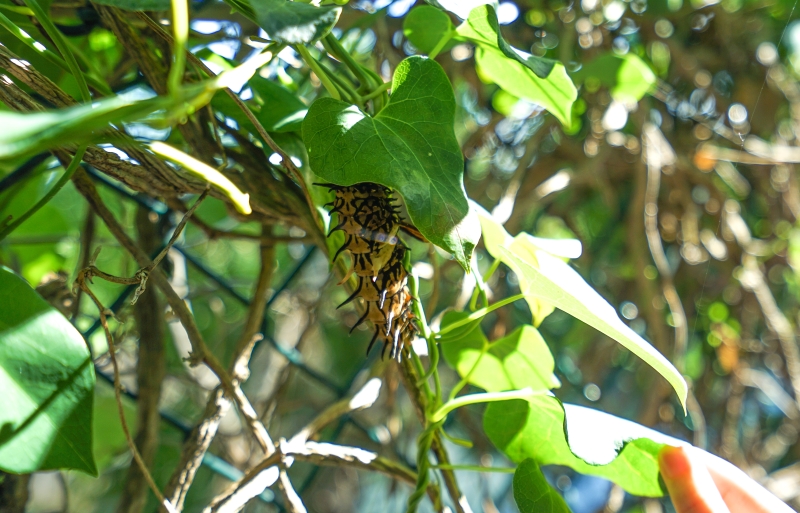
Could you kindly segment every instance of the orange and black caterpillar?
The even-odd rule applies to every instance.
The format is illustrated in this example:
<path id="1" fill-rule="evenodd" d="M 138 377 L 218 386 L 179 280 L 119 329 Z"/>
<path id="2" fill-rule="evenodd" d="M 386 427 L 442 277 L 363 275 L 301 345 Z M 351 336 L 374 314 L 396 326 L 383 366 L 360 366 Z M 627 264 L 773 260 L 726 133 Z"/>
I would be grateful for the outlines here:
<path id="1" fill-rule="evenodd" d="M 345 236 L 345 242 L 334 255 L 332 261 L 345 251 L 349 251 L 352 257 L 352 266 L 343 283 L 354 273 L 358 279 L 354 291 L 337 309 L 359 297 L 364 300 L 365 311 L 352 328 L 350 333 L 367 319 L 376 327 L 366 353 L 368 353 L 379 338 L 383 343 L 383 356 L 389 348 L 391 358 L 399 358 L 404 347 L 411 342 L 417 331 L 411 308 L 412 297 L 407 285 L 408 273 L 405 264 L 407 248 L 398 237 L 398 231 L 404 224 L 391 189 L 372 183 L 363 183 L 350 186 L 340 186 L 332 184 L 315 184 L 327 187 L 336 194 L 334 201 L 325 205 L 331 214 L 337 214 L 337 224 L 330 229 L 329 236 L 336 231 L 342 231 Z"/>

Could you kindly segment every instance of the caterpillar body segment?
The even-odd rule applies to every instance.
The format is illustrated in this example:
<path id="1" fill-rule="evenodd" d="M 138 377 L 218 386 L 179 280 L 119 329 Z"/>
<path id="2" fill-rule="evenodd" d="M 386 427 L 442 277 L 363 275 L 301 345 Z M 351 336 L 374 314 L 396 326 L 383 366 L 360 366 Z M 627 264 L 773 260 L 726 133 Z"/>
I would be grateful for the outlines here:
<path id="1" fill-rule="evenodd" d="M 404 262 L 408 248 L 403 244 L 398 235 L 400 229 L 408 226 L 401 217 L 399 208 L 390 188 L 371 183 L 363 183 L 351 186 L 341 186 L 330 184 L 314 184 L 329 188 L 335 195 L 335 199 L 326 205 L 331 214 L 336 214 L 337 223 L 329 232 L 342 231 L 345 235 L 345 242 L 333 256 L 334 262 L 343 252 L 349 252 L 353 263 L 343 283 L 354 273 L 358 279 L 355 290 L 337 309 L 360 297 L 366 309 L 349 332 L 354 330 L 365 321 L 370 321 L 374 326 L 374 332 L 367 353 L 379 339 L 383 344 L 382 356 L 389 353 L 392 358 L 399 358 L 407 344 L 411 342 L 417 331 L 411 307 L 412 297 L 407 285 L 408 275 Z"/>

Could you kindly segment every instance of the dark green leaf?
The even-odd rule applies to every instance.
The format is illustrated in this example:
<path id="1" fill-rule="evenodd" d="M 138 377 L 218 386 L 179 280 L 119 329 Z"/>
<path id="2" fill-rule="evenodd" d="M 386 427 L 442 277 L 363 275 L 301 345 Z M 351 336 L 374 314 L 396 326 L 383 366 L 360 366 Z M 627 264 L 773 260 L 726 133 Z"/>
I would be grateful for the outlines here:
<path id="1" fill-rule="evenodd" d="M 269 39 L 286 44 L 305 44 L 313 42 L 323 37 L 331 30 L 338 20 L 342 7 L 334 6 L 325 6 L 319 7 L 299 1 L 277 0 L 249 0 L 252 6 L 259 24 L 266 32 Z"/>
<path id="2" fill-rule="evenodd" d="M 657 456 L 663 444 L 680 445 L 680 441 L 626 420 L 595 410 L 573 405 L 563 405 L 557 398 L 550 396 L 536 396 L 527 401 L 517 400 L 489 404 L 484 414 L 484 428 L 491 441 L 513 461 L 518 462 L 531 458 L 541 465 L 555 464 L 568 466 L 581 473 L 603 477 L 615 482 L 631 494 L 652 497 L 662 496 L 664 491 L 660 483 Z"/>
<path id="3" fill-rule="evenodd" d="M 463 157 L 454 132 L 455 99 L 451 85 L 443 70 L 435 61 L 416 56 L 402 61 L 394 75 L 391 99 L 387 106 L 373 118 L 363 113 L 355 106 L 327 97 L 319 99 L 312 104 L 303 125 L 303 137 L 307 147 L 312 171 L 323 179 L 339 185 L 350 185 L 363 182 L 374 182 L 396 189 L 405 201 L 411 220 L 425 237 L 451 253 L 466 270 L 469 266 L 469 259 L 480 236 L 479 224 L 467 201 L 463 183 Z"/>
<path id="4" fill-rule="evenodd" d="M 297 96 L 278 84 L 256 75 L 250 80 L 249 84 L 257 97 L 262 101 L 261 109 L 257 116 L 259 121 L 267 131 L 274 132 L 296 131 L 300 129 L 304 118 L 308 110 L 306 106 Z"/>
<path id="5" fill-rule="evenodd" d="M 92 453 L 92 420 L 95 377 L 91 357 L 82 337 L 66 318 L 47 303 L 21 278 L 8 269 L 0 266 L 0 337 L 0 388 L 3 392 L 3 406 L 0 410 L 0 469 L 10 472 L 26 473 L 38 470 L 66 468 L 81 470 L 96 476 L 97 472 Z"/>
<path id="6" fill-rule="evenodd" d="M 570 513 L 569 508 L 559 493 L 549 485 L 536 462 L 532 459 L 526 459 L 518 466 L 513 479 L 513 494 L 520 513 Z"/>
<path id="7" fill-rule="evenodd" d="M 96 0 L 96 3 L 117 7 L 124 10 L 135 11 L 162 11 L 169 10 L 171 6 L 170 0 Z"/>
<path id="8" fill-rule="evenodd" d="M 576 81 L 583 82 L 590 77 L 598 79 L 601 84 L 608 87 L 613 98 L 620 101 L 630 100 L 638 101 L 650 90 L 657 80 L 656 76 L 647 64 L 635 54 L 630 53 L 620 56 L 613 53 L 606 53 L 588 63 L 574 75 Z"/>
<path id="9" fill-rule="evenodd" d="M 448 15 L 433 6 L 422 5 L 411 10 L 406 16 L 403 22 L 403 31 L 405 36 L 417 49 L 423 53 L 428 54 L 439 45 L 443 38 L 447 37 L 449 39 L 454 30 L 453 26 Z"/>
<path id="10" fill-rule="evenodd" d="M 537 57 L 508 45 L 500 33 L 495 10 L 491 5 L 483 5 L 472 10 L 467 20 L 456 29 L 459 36 L 476 44 L 476 63 L 481 73 L 506 91 L 519 98 L 524 98 L 540 105 L 557 117 L 563 125 L 570 127 L 572 105 L 577 97 L 577 92 L 563 65 L 554 60 Z"/>
<path id="11" fill-rule="evenodd" d="M 496 392 L 520 389 L 529 387 L 536 391 L 550 390 L 559 387 L 560 383 L 553 373 L 554 361 L 549 348 L 536 329 L 529 325 L 522 326 L 507 336 L 493 342 L 489 342 L 477 322 L 466 325 L 472 327 L 467 333 L 456 330 L 442 337 L 441 344 L 443 354 L 448 364 L 457 370 L 461 377 L 469 376 L 469 382 L 489 392 Z M 449 312 L 444 315 L 441 325 L 444 327 L 467 316 L 466 312 Z"/>

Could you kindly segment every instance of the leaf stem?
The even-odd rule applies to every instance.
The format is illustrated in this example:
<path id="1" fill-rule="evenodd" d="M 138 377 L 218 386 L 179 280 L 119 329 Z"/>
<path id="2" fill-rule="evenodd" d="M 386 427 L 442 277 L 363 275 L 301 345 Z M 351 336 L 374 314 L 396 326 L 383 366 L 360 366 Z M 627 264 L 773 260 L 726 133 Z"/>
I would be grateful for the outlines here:
<path id="1" fill-rule="evenodd" d="M 495 259 L 488 270 L 482 276 L 481 280 L 476 279 L 477 286 L 473 293 L 470 303 L 470 310 L 473 311 L 477 308 L 477 301 L 479 297 L 483 300 L 484 304 L 488 305 L 488 300 L 486 292 L 486 284 L 498 267 L 501 262 L 500 259 Z"/>
<path id="2" fill-rule="evenodd" d="M 320 64 L 321 69 L 323 70 L 336 86 L 346 99 L 352 103 L 362 107 L 363 103 L 359 94 L 348 81 L 337 75 L 337 73 L 327 69 L 324 65 Z"/>
<path id="3" fill-rule="evenodd" d="M 64 173 L 55 185 L 32 207 L 17 219 L 0 230 L 0 242 L 9 234 L 34 214 L 53 198 L 63 187 L 69 180 L 77 169 L 86 150 L 86 146 L 81 146 L 76 153 Z"/>
<path id="4" fill-rule="evenodd" d="M 438 54 L 444 47 L 452 38 L 456 31 L 449 30 L 451 31 L 446 32 L 435 46 L 428 55 L 428 58 L 434 59 Z"/>
<path id="5" fill-rule="evenodd" d="M 381 95 L 392 87 L 392 82 L 387 82 L 382 84 L 375 88 L 372 92 L 361 97 L 362 101 L 366 102 L 367 101 L 377 97 Z"/>
<path id="6" fill-rule="evenodd" d="M 329 94 L 336 100 L 341 100 L 341 96 L 336 86 L 317 60 L 312 56 L 304 45 L 294 45 L 293 47 L 318 77 Z"/>
<path id="7" fill-rule="evenodd" d="M 457 470 L 483 472 L 506 473 L 514 474 L 517 468 L 511 467 L 485 467 L 477 465 L 461 465 L 441 464 L 439 465 L 434 465 L 430 468 L 434 469 Z"/>
<path id="8" fill-rule="evenodd" d="M 173 56 L 174 59 L 168 75 L 168 90 L 174 95 L 180 88 L 185 69 L 186 59 L 185 49 L 188 38 L 189 28 L 189 13 L 188 0 L 172 0 L 173 24 L 174 37 Z"/>
<path id="9" fill-rule="evenodd" d="M 355 60 L 349 52 L 342 46 L 340 42 L 333 34 L 329 33 L 323 38 L 322 42 L 326 49 L 345 64 L 353 73 L 362 85 L 372 89 L 373 83 L 372 77 L 365 73 L 361 66 Z"/>
<path id="10" fill-rule="evenodd" d="M 518 294 L 499 301 L 491 305 L 476 311 L 472 313 L 468 316 L 443 328 L 434 336 L 438 338 L 456 329 L 481 318 L 495 310 L 520 299 L 524 299 L 525 295 L 523 294 Z"/>
<path id="11" fill-rule="evenodd" d="M 418 295 L 419 279 L 416 273 L 412 271 L 409 281 L 409 287 L 411 294 L 414 299 L 412 303 L 412 310 L 422 328 L 422 334 L 427 343 L 429 359 L 430 359 L 428 371 L 423 374 L 416 386 L 424 385 L 430 377 L 434 377 L 434 405 L 440 405 L 442 396 L 440 379 L 438 372 L 438 365 L 440 356 L 437 344 L 431 335 L 431 330 L 427 323 L 426 316 Z"/>
<path id="12" fill-rule="evenodd" d="M 469 440 L 463 439 L 455 437 L 447 433 L 447 431 L 442 428 L 441 433 L 444 437 L 444 438 L 457 445 L 468 448 L 471 448 L 475 445 Z"/>
<path id="13" fill-rule="evenodd" d="M 429 418 L 432 423 L 441 422 L 450 412 L 460 407 L 479 403 L 503 401 L 517 399 L 526 399 L 538 395 L 549 393 L 546 391 L 535 391 L 529 387 L 523 388 L 524 389 L 500 392 L 482 393 L 465 395 L 449 401 L 442 406 Z"/>

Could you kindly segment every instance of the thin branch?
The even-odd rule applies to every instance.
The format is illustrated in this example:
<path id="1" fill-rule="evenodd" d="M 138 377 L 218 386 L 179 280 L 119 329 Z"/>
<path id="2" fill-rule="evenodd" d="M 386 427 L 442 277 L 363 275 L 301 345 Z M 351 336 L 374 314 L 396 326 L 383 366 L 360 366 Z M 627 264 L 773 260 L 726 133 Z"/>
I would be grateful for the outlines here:
<path id="1" fill-rule="evenodd" d="M 86 295 L 90 297 L 97 307 L 99 312 L 101 325 L 105 333 L 108 346 L 109 355 L 113 366 L 115 399 L 121 424 L 125 438 L 134 459 L 151 490 L 164 508 L 171 513 L 177 511 L 159 490 L 140 454 L 131 436 L 124 413 L 121 395 L 122 387 L 114 342 L 107 321 L 107 310 L 86 284 L 85 275 L 81 272 L 76 282 Z"/>
<path id="2" fill-rule="evenodd" d="M 132 305 L 136 304 L 139 297 L 144 291 L 146 287 L 147 278 L 149 274 L 163 259 L 168 253 L 182 232 L 187 222 L 192 216 L 195 211 L 207 196 L 211 187 L 207 187 L 194 204 L 184 215 L 179 223 L 174 230 L 170 239 L 164 248 L 148 266 L 141 269 L 135 274 L 141 278 L 139 287 L 137 287 L 131 302 Z"/>
<path id="3" fill-rule="evenodd" d="M 160 419 L 158 406 L 166 370 L 163 309 L 160 299 L 154 288 L 145 291 L 133 311 L 139 336 L 136 370 L 137 380 L 137 431 L 135 442 L 145 464 L 152 466 L 158 446 Z M 118 504 L 117 513 L 141 513 L 146 505 L 146 487 L 143 481 L 144 477 L 136 465 L 131 465 L 128 470 L 123 491 Z M 150 221 L 148 208 L 139 206 L 136 213 L 136 225 L 140 246 L 151 255 L 161 243 L 161 238 L 155 224 Z M 87 219 L 94 219 L 94 213 L 89 211 Z"/>
<path id="4" fill-rule="evenodd" d="M 189 361 L 193 366 L 203 362 L 217 375 L 226 391 L 233 395 L 233 387 L 230 376 L 213 354 L 208 349 L 192 315 L 183 299 L 174 290 L 166 277 L 158 268 L 154 268 L 151 272 L 149 277 L 162 292 L 173 311 L 184 326 L 192 346 L 192 352 L 189 357 Z M 73 176 L 73 181 L 78 191 L 88 202 L 90 206 L 104 222 L 111 233 L 134 258 L 141 268 L 147 268 L 152 263 L 147 255 L 125 232 L 98 194 L 94 185 L 84 171 L 80 170 Z"/>
<path id="5" fill-rule="evenodd" d="M 184 444 L 179 463 L 164 492 L 177 510 L 181 511 L 187 494 L 190 487 L 206 453 L 218 430 L 220 421 L 226 414 L 230 408 L 232 402 L 225 396 L 221 385 L 211 392 L 201 420 L 194 428 Z"/>
<path id="6" fill-rule="evenodd" d="M 180 462 L 167 487 L 167 495 L 173 499 L 178 507 L 182 508 L 184 500 L 193 481 L 196 471 L 215 436 L 222 418 L 230 407 L 230 395 L 225 395 L 219 387 L 210 397 L 202 419 L 184 444 Z M 262 338 L 257 332 L 266 310 L 267 296 L 275 267 L 275 249 L 266 245 L 261 248 L 261 267 L 249 309 L 245 327 L 239 339 L 230 372 L 235 381 L 233 385 L 236 391 L 242 397 L 237 397 L 237 402 L 246 404 L 244 410 L 251 411 L 252 407 L 241 392 L 238 382 L 246 380 L 249 374 L 248 363 L 255 343 Z M 250 429 L 255 433 L 262 449 L 266 453 L 273 444 L 261 423 L 254 424 L 251 416 L 243 414 Z"/>
<path id="7" fill-rule="evenodd" d="M 214 498 L 204 512 L 209 513 L 230 513 L 236 511 L 253 498 L 261 494 L 267 487 L 271 486 L 280 479 L 282 488 L 288 483 L 288 479 L 281 478 L 281 473 L 292 464 L 291 452 L 303 450 L 309 437 L 319 429 L 330 422 L 353 411 L 371 406 L 377 398 L 380 387 L 380 380 L 375 378 L 367 383 L 361 390 L 351 397 L 338 402 L 326 409 L 304 428 L 294 435 L 290 441 L 282 440 L 277 449 L 273 448 L 273 452 L 268 452 L 263 460 L 252 468 L 237 482 L 233 483 L 221 494 Z M 284 494 L 293 499 L 290 490 L 284 489 Z"/>

